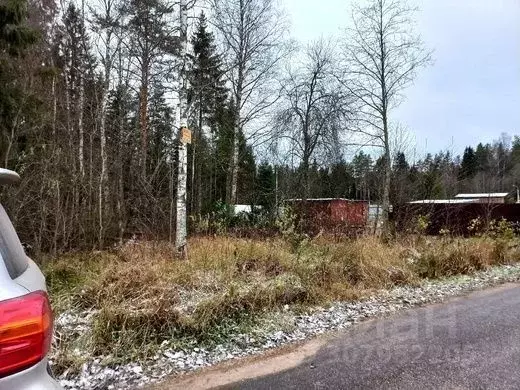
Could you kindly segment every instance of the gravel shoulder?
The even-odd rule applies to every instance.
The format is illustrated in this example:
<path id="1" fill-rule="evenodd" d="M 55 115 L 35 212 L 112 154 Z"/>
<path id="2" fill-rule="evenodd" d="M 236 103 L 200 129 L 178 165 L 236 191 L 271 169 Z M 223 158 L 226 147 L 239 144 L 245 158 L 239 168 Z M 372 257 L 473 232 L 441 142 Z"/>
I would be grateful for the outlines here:
<path id="1" fill-rule="evenodd" d="M 516 339 L 519 331 L 517 326 L 512 326 L 518 313 L 518 295 L 520 284 L 509 283 L 500 286 L 449 299 L 444 302 L 411 309 L 389 317 L 370 320 L 342 332 L 328 333 L 289 348 L 283 347 L 266 356 L 241 359 L 235 362 L 228 362 L 181 377 L 175 377 L 150 387 L 145 390 L 175 390 L 188 389 L 199 390 L 221 388 L 229 389 L 318 388 L 433 388 L 491 388 L 498 384 L 504 388 L 518 383 L 518 359 L 509 359 L 519 353 L 515 342 L 509 347 L 507 340 Z M 468 375 L 470 367 L 479 372 L 470 379 L 474 384 L 479 383 L 486 386 L 466 386 L 462 378 Z M 490 360 L 510 373 L 508 378 L 501 378 L 496 369 L 489 370 Z M 480 337 L 480 331 L 485 331 L 488 337 Z M 439 365 L 445 365 L 439 374 Z"/>
<path id="2" fill-rule="evenodd" d="M 176 376 L 159 383 L 144 387 L 144 390 L 175 390 L 180 389 L 200 390 L 204 389 L 217 388 L 247 379 L 268 375 L 277 372 L 288 370 L 296 367 L 301 364 L 307 359 L 312 358 L 318 350 L 324 346 L 330 337 L 329 335 L 322 335 L 307 341 L 286 345 L 266 352 L 260 355 L 253 355 L 239 359 L 231 360 L 220 363 L 215 366 L 192 372 L 181 377 Z"/>
<path id="3" fill-rule="evenodd" d="M 355 302 L 336 302 L 327 307 L 314 307 L 304 314 L 293 313 L 289 308 L 281 312 L 269 313 L 266 320 L 266 331 L 253 334 L 237 334 L 232 336 L 227 343 L 218 345 L 210 349 L 199 348 L 171 349 L 166 342 L 159 353 L 150 360 L 109 367 L 102 365 L 100 358 L 84 364 L 78 376 L 66 379 L 66 375 L 59 378 L 62 385 L 67 389 L 128 389 L 137 388 L 164 381 L 167 377 L 181 375 L 224 362 L 255 355 L 259 355 L 279 347 L 301 342 L 336 330 L 349 329 L 361 322 L 371 319 L 390 315 L 408 308 L 446 301 L 450 297 L 463 295 L 473 291 L 510 282 L 520 282 L 520 265 L 508 265 L 493 268 L 467 276 L 461 276 L 437 280 L 428 280 L 415 287 L 405 286 L 379 292 L 368 298 Z M 56 322 L 57 334 L 68 335 L 89 330 L 89 313 L 78 313 L 68 312 L 61 315 Z M 280 329 L 269 325 L 269 316 L 276 317 L 275 325 L 280 323 L 279 318 L 283 317 L 285 323 L 291 323 L 291 327 L 284 327 Z"/>

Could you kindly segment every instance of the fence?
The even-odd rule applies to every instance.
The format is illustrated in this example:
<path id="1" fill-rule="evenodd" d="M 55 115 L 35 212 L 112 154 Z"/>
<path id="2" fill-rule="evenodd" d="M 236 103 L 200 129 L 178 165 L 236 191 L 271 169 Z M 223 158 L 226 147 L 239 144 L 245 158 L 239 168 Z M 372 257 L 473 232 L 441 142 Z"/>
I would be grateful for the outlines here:
<path id="1" fill-rule="evenodd" d="M 467 235 L 471 233 L 468 229 L 473 220 L 480 218 L 486 227 L 491 221 L 503 219 L 520 226 L 520 204 L 490 204 L 470 203 L 468 204 L 405 204 L 395 207 L 391 217 L 398 232 L 410 232 L 417 228 L 420 216 L 426 218 L 428 222 L 425 228 L 427 234 L 437 235 L 442 230 L 446 230 L 453 234 L 463 235 Z"/>

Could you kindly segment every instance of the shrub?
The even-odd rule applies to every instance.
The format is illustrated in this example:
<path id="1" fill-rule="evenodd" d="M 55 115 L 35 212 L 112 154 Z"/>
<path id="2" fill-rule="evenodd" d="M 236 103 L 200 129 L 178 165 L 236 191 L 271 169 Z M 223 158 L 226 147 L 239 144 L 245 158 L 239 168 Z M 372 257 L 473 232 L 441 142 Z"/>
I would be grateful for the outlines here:
<path id="1" fill-rule="evenodd" d="M 283 207 L 276 221 L 276 225 L 280 232 L 284 240 L 289 243 L 291 247 L 293 252 L 298 252 L 309 242 L 309 238 L 302 230 L 298 224 L 298 217 L 291 207 Z"/>
<path id="2" fill-rule="evenodd" d="M 417 234 L 425 234 L 430 224 L 430 216 L 429 214 L 427 215 L 419 215 L 417 218 L 415 230 Z"/>
<path id="3" fill-rule="evenodd" d="M 499 239 L 512 240 L 515 236 L 515 228 L 514 224 L 508 221 L 504 218 L 498 220 L 492 220 L 489 225 L 487 233 L 488 236 Z"/>

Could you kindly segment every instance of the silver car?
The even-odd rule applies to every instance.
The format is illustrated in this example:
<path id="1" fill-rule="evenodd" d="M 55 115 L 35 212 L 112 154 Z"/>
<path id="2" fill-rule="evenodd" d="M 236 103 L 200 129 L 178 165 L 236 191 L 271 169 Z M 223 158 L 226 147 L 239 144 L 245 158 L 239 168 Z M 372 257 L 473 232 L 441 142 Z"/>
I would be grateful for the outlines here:
<path id="1" fill-rule="evenodd" d="M 48 297 L 46 291 L 45 279 L 38 267 L 31 259 L 27 257 L 12 224 L 3 207 L 0 204 L 0 390 L 58 390 L 62 389 L 52 376 L 48 364 L 47 356 L 51 345 L 53 326 L 53 319 Z M 19 180 L 18 173 L 0 168 L 0 185 L 12 184 Z"/>

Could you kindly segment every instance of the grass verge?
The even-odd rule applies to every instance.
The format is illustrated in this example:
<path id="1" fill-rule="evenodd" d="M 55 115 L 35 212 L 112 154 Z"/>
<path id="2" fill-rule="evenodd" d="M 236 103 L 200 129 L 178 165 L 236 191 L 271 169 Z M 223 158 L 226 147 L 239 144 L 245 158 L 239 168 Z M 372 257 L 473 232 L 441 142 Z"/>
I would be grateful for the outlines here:
<path id="1" fill-rule="evenodd" d="M 256 240 L 217 237 L 213 238 L 196 238 L 190 241 L 190 257 L 187 262 L 173 258 L 174 248 L 163 242 L 135 242 L 107 252 L 69 254 L 43 264 L 56 313 L 73 310 L 94 312 L 92 326 L 83 331 L 65 333 L 57 339 L 54 369 L 59 373 L 80 368 L 84 358 L 97 357 L 116 362 L 151 357 L 162 343 L 207 345 L 224 342 L 229 333 L 246 333 L 257 326 L 268 313 L 289 307 L 304 309 L 310 305 L 326 304 L 335 300 L 354 300 L 378 290 L 404 284 L 415 285 L 422 279 L 471 273 L 495 265 L 520 261 L 520 250 L 514 240 L 484 237 L 464 238 L 408 238 L 384 244 L 372 237 L 336 242 L 320 239 L 308 242 L 296 251 L 282 239 Z"/>

